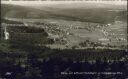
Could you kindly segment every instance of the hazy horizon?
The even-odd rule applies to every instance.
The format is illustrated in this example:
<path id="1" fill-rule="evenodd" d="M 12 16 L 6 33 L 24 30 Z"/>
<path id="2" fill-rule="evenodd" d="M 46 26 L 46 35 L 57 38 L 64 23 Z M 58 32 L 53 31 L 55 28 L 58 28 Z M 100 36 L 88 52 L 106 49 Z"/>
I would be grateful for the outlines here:
<path id="1" fill-rule="evenodd" d="M 62 4 L 67 4 L 78 3 L 82 4 L 80 3 L 84 4 L 93 3 L 98 4 L 102 3 L 100 4 L 106 4 L 119 5 L 127 5 L 127 1 L 1 1 L 2 4 L 9 4 L 20 5 L 24 6 L 37 5 L 49 5 Z"/>

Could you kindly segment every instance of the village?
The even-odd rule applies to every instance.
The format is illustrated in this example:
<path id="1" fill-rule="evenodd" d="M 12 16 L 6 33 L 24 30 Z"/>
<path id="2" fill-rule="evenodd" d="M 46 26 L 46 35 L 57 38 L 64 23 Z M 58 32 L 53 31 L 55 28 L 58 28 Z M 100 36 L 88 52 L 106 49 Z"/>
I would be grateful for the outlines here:
<path id="1" fill-rule="evenodd" d="M 54 40 L 54 44 L 49 44 L 45 45 L 47 46 L 54 49 L 55 48 L 66 49 L 70 49 L 74 47 L 78 49 L 92 48 L 97 47 L 101 48 L 105 48 L 109 46 L 114 47 L 122 46 L 123 45 L 127 43 L 125 31 L 126 28 L 121 21 L 116 21 L 112 24 L 113 23 L 105 24 L 101 24 L 88 22 L 70 21 L 61 20 L 51 19 L 45 19 L 39 22 L 34 22 L 29 20 L 25 21 L 21 19 L 11 18 L 7 18 L 5 19 L 15 21 L 22 22 L 26 27 L 30 27 L 43 28 L 48 34 L 48 38 L 52 39 Z M 7 30 L 8 26 L 4 26 L 7 24 L 3 25 L 4 35 L 4 39 L 7 40 L 12 36 L 9 36 L 9 32 Z M 86 45 L 82 46 L 80 44 L 87 42 L 88 39 L 89 41 Z M 118 46 L 117 44 L 118 42 Z M 121 30 L 123 31 L 120 31 Z"/>

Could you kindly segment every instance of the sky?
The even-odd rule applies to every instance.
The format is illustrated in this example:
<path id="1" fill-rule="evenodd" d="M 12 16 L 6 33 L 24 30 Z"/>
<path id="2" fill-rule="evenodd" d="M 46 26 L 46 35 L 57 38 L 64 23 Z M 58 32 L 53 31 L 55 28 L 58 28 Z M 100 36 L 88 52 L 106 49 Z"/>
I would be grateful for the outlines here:
<path id="1" fill-rule="evenodd" d="M 121 5 L 127 5 L 127 2 L 125 1 L 120 1 L 122 0 L 116 1 L 97 1 L 99 0 L 95 1 L 13 1 L 9 0 L 11 1 L 2 1 L 0 2 L 6 4 L 10 4 L 23 5 L 40 5 L 44 4 L 47 5 L 48 3 L 48 5 L 52 4 L 50 5 L 55 4 L 57 4 L 64 3 L 62 4 L 67 3 L 65 4 L 72 3 L 103 3 L 108 4 Z"/>

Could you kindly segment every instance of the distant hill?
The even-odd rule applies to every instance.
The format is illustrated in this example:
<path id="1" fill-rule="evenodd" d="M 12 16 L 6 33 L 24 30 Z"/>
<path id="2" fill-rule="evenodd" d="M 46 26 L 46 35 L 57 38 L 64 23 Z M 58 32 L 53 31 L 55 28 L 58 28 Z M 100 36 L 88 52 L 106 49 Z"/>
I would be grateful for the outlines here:
<path id="1" fill-rule="evenodd" d="M 44 19 L 48 18 L 61 19 L 69 20 L 73 20 L 73 21 L 75 20 L 85 22 L 103 23 L 108 23 L 113 22 L 116 16 L 122 16 L 120 17 L 121 21 L 123 19 L 124 21 L 123 17 L 125 17 L 127 13 L 126 11 L 126 7 L 125 6 L 117 5 L 112 5 L 108 4 L 110 5 L 105 4 L 99 5 L 94 5 L 90 4 L 92 5 L 86 4 L 88 5 L 82 4 L 83 5 L 75 4 L 61 4 L 46 6 L 40 6 L 42 5 L 36 6 L 26 6 L 12 5 L 2 4 L 1 7 L 2 5 L 1 11 L 2 9 L 2 17 L 6 17 L 21 18 L 39 18 L 41 19 L 46 18 Z M 107 10 L 124 10 L 124 14 L 121 14 L 121 12 L 111 11 L 111 12 Z"/>
<path id="2" fill-rule="evenodd" d="M 106 23 L 113 22 L 116 16 L 117 16 L 121 17 L 118 19 L 122 20 L 122 19 L 124 20 L 123 16 L 124 17 L 126 17 L 127 13 L 127 6 L 125 5 L 119 5 L 105 4 L 87 3 L 88 4 L 82 3 L 74 3 L 70 4 L 59 4 L 55 5 L 43 6 L 39 5 L 34 7 L 41 10 L 45 10 L 55 14 L 62 18 L 64 18 L 61 16 L 67 17 L 67 19 L 74 20 L 85 21 L 100 23 Z M 108 11 L 111 10 L 113 11 Z M 125 19 L 126 21 L 126 18 Z"/>
<path id="3" fill-rule="evenodd" d="M 43 17 L 41 18 L 46 17 L 53 16 L 51 14 L 45 11 L 43 11 L 41 10 L 28 7 L 16 5 L 12 5 L 2 4 L 1 7 L 2 14 L 0 15 L 3 17 L 17 18 L 38 18 Z"/>

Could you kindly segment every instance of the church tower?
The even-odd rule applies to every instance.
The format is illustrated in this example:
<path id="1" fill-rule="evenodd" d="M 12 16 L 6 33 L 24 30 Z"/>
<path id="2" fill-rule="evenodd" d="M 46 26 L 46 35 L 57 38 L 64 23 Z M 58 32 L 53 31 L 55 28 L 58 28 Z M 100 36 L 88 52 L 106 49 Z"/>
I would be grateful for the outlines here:
<path id="1" fill-rule="evenodd" d="M 9 32 L 7 32 L 7 28 L 8 27 L 4 26 L 4 39 L 7 40 L 9 39 Z"/>
<path id="2" fill-rule="evenodd" d="M 8 40 L 9 38 L 9 32 L 7 30 L 7 26 L 5 24 L 1 24 L 0 29 L 0 39 L 3 40 Z"/>

